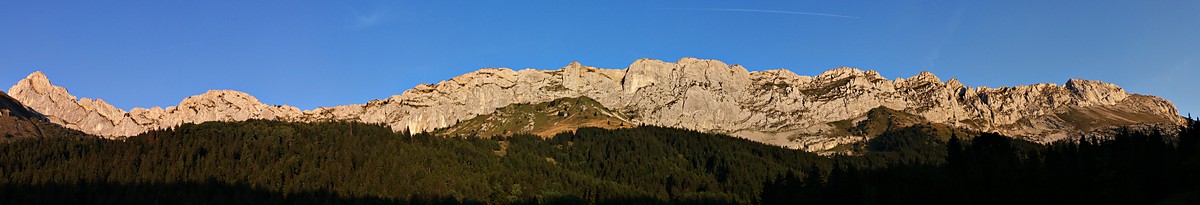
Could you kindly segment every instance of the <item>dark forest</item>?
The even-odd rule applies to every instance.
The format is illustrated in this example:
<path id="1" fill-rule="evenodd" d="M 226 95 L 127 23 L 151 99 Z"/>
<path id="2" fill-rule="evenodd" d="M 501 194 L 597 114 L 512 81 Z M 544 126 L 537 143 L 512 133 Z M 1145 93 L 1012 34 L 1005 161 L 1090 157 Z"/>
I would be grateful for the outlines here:
<path id="1" fill-rule="evenodd" d="M 0 204 L 1049 204 L 1198 204 L 1200 195 L 1200 141 L 1195 120 L 1179 130 L 1178 136 L 1152 132 L 1123 131 L 1112 139 L 1081 138 L 1043 145 L 990 133 L 944 139 L 916 128 L 891 130 L 863 144 L 869 150 L 857 155 L 823 156 L 722 135 L 651 126 L 613 130 L 587 128 L 545 139 L 530 135 L 492 138 L 450 137 L 395 132 L 384 126 L 346 122 L 299 123 L 253 120 L 241 122 L 209 122 L 150 132 L 119 141 L 82 137 L 53 137 L 12 139 L 0 144 Z"/>

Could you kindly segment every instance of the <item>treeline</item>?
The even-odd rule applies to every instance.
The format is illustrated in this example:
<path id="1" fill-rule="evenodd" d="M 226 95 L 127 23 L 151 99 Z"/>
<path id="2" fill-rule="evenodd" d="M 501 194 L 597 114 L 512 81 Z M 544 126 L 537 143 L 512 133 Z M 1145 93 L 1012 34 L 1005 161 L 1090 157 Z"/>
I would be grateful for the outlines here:
<path id="1" fill-rule="evenodd" d="M 0 204 L 22 204 L 71 199 L 112 199 L 117 203 L 160 203 L 154 199 L 179 198 L 225 201 L 292 202 L 294 198 L 308 199 L 314 192 L 321 196 L 319 202 L 359 202 L 365 197 L 382 203 L 476 203 L 499 204 L 550 203 L 576 204 L 585 203 L 755 203 L 762 191 L 762 183 L 781 173 L 829 166 L 829 159 L 805 152 L 779 148 L 733 137 L 658 127 L 614 130 L 582 129 L 546 140 L 526 135 L 503 138 L 449 138 L 421 134 L 413 135 L 393 132 L 386 127 L 348 122 L 302 123 L 252 120 L 243 122 L 212 122 L 147 133 L 120 141 L 73 137 L 30 139 L 0 144 L 0 185 Z M 256 191 L 244 195 L 228 195 L 227 186 Z"/>
<path id="2" fill-rule="evenodd" d="M 994 204 L 1052 203 L 1137 204 L 1196 199 L 1200 175 L 1200 143 L 1194 122 L 1177 137 L 1148 133 L 1127 132 L 1111 140 L 1086 139 L 1042 145 L 991 134 L 945 138 L 923 124 L 889 131 L 861 145 L 867 149 L 861 155 L 824 157 L 733 137 L 652 126 L 613 130 L 587 128 L 546 139 L 528 135 L 500 138 L 448 137 L 399 133 L 382 126 L 347 122 L 298 123 L 253 120 L 242 122 L 211 122 L 151 132 L 119 141 L 79 137 L 33 138 L 0 143 L 0 204 L 290 204 L 925 204 L 929 203 Z"/>
<path id="3" fill-rule="evenodd" d="M 872 146 L 886 140 L 894 152 L 870 154 L 856 157 L 844 156 L 835 157 L 834 169 L 828 171 L 812 170 L 806 177 L 795 173 L 787 173 L 766 184 L 761 199 L 764 204 L 1200 204 L 1200 132 L 1195 121 L 1189 121 L 1189 126 L 1180 130 L 1179 136 L 1167 136 L 1157 132 L 1123 131 L 1110 141 L 1087 138 L 1042 145 L 995 134 L 984 133 L 969 141 L 956 137 L 935 146 L 919 146 L 930 142 L 931 136 L 917 132 L 907 132 L 903 135 L 887 135 L 873 141 Z M 926 153 L 943 153 L 940 159 L 927 158 Z M 877 163 L 890 160 L 897 163 Z"/>

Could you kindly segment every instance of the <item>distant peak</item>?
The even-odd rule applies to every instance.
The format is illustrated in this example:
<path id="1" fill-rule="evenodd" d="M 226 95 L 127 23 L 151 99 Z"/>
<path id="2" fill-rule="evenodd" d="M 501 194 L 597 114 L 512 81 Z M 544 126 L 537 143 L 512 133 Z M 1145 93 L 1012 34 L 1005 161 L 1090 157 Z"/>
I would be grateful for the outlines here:
<path id="1" fill-rule="evenodd" d="M 866 76 L 877 79 L 881 79 L 886 80 L 886 78 L 882 77 L 882 76 L 878 71 L 874 70 L 868 70 L 864 71 L 864 73 Z"/>
<path id="2" fill-rule="evenodd" d="M 837 79 L 846 77 L 863 75 L 864 71 L 856 68 L 846 67 L 845 66 L 825 71 L 818 75 L 817 78 L 826 79 Z"/>
<path id="3" fill-rule="evenodd" d="M 841 66 L 843 67 L 838 67 L 830 70 L 826 72 L 845 73 L 859 73 L 864 72 L 860 69 L 851 67 Z"/>
<path id="4" fill-rule="evenodd" d="M 946 82 L 946 84 L 952 86 L 950 87 L 959 88 L 965 88 L 966 86 L 960 82 L 957 78 L 952 78 Z"/>
<path id="5" fill-rule="evenodd" d="M 205 93 L 188 97 L 182 100 L 179 104 L 180 107 L 214 107 L 219 104 L 231 105 L 235 107 L 260 109 L 269 105 L 261 102 L 254 96 L 244 92 L 233 90 L 210 90 Z M 299 110 L 287 105 L 280 105 L 276 107 L 283 107 L 287 109 L 292 109 Z"/>
<path id="6" fill-rule="evenodd" d="M 1071 78 L 1064 84 L 1069 86 L 1072 85 L 1081 85 L 1100 84 L 1109 84 L 1100 81 L 1090 80 L 1078 78 Z"/>
<path id="7" fill-rule="evenodd" d="M 1077 92 L 1093 91 L 1106 92 L 1124 92 L 1124 90 L 1117 85 L 1100 81 L 1082 79 L 1074 78 L 1069 80 L 1065 83 L 1064 87 L 1069 90 Z"/>
<path id="8" fill-rule="evenodd" d="M 923 82 L 943 82 L 937 76 L 932 73 L 928 71 L 921 71 L 915 76 L 911 77 L 906 81 Z"/>
<path id="9" fill-rule="evenodd" d="M 52 86 L 48 78 L 43 72 L 39 71 L 36 71 L 30 74 L 24 79 L 21 81 L 29 81 L 33 86 L 38 87 L 45 87 Z"/>
<path id="10" fill-rule="evenodd" d="M 722 67 L 728 68 L 733 67 L 723 62 L 718 60 L 708 59 L 703 59 L 691 57 L 685 57 L 678 60 L 675 64 L 686 66 L 692 65 L 696 65 L 708 67 Z"/>
<path id="11" fill-rule="evenodd" d="M 233 90 L 208 90 L 202 95 L 215 95 L 219 96 L 226 95 L 231 95 L 235 96 L 240 95 L 250 95 L 244 92 Z"/>
<path id="12" fill-rule="evenodd" d="M 772 74 L 780 76 L 784 76 L 790 78 L 797 78 L 800 76 L 799 75 L 787 69 L 783 68 L 778 68 L 780 69 L 758 71 L 760 72 L 768 74 Z"/>
<path id="13" fill-rule="evenodd" d="M 35 71 L 11 87 L 7 92 L 11 94 L 27 92 L 45 93 L 55 89 L 54 86 L 43 72 L 39 71 Z M 61 92 L 65 93 L 65 89 Z"/>
<path id="14" fill-rule="evenodd" d="M 682 64 L 686 64 L 702 61 L 704 60 L 702 59 L 692 57 L 684 57 L 676 61 L 676 63 Z"/>
<path id="15" fill-rule="evenodd" d="M 203 94 L 191 96 L 183 100 L 180 104 L 189 104 L 189 101 L 193 103 L 197 101 L 215 100 L 219 99 L 228 101 L 234 99 L 243 100 L 255 103 L 259 103 L 257 99 L 253 96 L 247 93 L 239 91 L 233 90 L 209 90 Z"/>
<path id="16" fill-rule="evenodd" d="M 631 64 L 638 65 L 636 64 L 655 63 L 666 63 L 662 61 L 657 59 L 649 58 L 641 58 L 636 60 Z"/>
<path id="17" fill-rule="evenodd" d="M 35 79 L 48 80 L 48 79 L 43 72 L 39 71 L 35 71 L 27 76 L 25 79 Z"/>

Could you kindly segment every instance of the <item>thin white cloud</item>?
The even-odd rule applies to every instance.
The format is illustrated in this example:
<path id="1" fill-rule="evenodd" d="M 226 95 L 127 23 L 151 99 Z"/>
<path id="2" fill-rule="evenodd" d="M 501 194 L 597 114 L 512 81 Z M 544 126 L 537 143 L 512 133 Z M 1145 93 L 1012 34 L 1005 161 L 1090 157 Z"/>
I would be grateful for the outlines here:
<path id="1" fill-rule="evenodd" d="M 373 26 L 381 22 L 387 15 L 387 11 L 383 10 L 375 10 L 369 13 L 362 13 L 356 10 L 352 10 L 355 20 L 352 28 L 356 30 L 368 28 Z"/>
<path id="2" fill-rule="evenodd" d="M 1161 82 L 1168 83 L 1173 83 L 1181 76 L 1190 76 L 1185 74 L 1184 74 L 1193 67 L 1192 61 L 1197 57 L 1188 57 L 1175 66 L 1168 72 L 1162 72 L 1161 77 Z"/>
<path id="3" fill-rule="evenodd" d="M 938 58 L 940 58 L 942 46 L 943 45 L 939 44 L 933 47 L 932 47 L 930 52 L 925 56 L 925 66 L 931 68 L 935 66 L 935 62 L 936 62 Z"/>
<path id="4" fill-rule="evenodd" d="M 846 18 L 857 19 L 861 17 L 853 16 L 842 15 L 823 13 L 792 11 L 771 10 L 749 9 L 723 8 L 662 8 L 668 10 L 683 10 L 706 11 L 717 11 L 740 12 L 772 13 L 782 14 L 801 15 L 818 16 L 829 17 Z"/>
<path id="5" fill-rule="evenodd" d="M 925 66 L 930 67 L 934 67 L 940 55 L 943 46 L 951 42 L 957 31 L 957 30 L 963 22 L 963 16 L 966 12 L 966 7 L 960 5 L 949 18 L 946 29 L 943 35 L 934 47 L 932 47 L 930 54 L 926 55 L 926 61 Z"/>

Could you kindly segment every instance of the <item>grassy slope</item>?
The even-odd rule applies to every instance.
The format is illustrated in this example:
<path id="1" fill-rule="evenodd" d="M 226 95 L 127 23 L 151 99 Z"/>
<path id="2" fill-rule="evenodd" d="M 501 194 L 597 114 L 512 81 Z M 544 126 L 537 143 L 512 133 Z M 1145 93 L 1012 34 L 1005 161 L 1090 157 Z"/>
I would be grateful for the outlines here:
<path id="1" fill-rule="evenodd" d="M 903 129 L 915 126 L 920 126 L 923 131 L 944 141 L 949 139 L 953 134 L 968 140 L 970 136 L 977 135 L 975 132 L 942 123 L 937 123 L 931 122 L 920 116 L 880 106 L 869 111 L 859 120 L 853 119 L 831 122 L 830 125 L 835 127 L 834 135 L 847 135 L 864 136 L 868 138 L 874 138 L 889 132 Z"/>
<path id="2" fill-rule="evenodd" d="M 587 97 L 579 97 L 575 98 L 564 98 L 537 104 L 515 104 L 500 108 L 491 114 L 479 116 L 459 123 L 453 126 L 435 131 L 438 135 L 451 135 L 488 137 L 497 136 L 509 136 L 515 134 L 532 134 L 543 137 L 550 137 L 563 132 L 571 132 L 583 127 L 596 127 L 609 129 L 626 128 L 634 126 L 625 119 L 629 119 L 619 113 L 607 109 L 599 103 Z"/>

